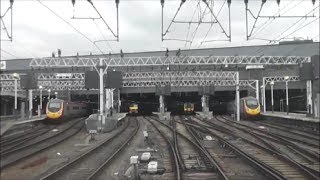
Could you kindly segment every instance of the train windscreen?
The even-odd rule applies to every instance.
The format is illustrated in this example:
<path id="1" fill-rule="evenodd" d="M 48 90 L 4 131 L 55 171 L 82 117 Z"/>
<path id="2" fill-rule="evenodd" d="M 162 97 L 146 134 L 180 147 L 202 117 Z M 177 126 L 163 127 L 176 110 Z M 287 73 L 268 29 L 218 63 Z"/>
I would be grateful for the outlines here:
<path id="1" fill-rule="evenodd" d="M 60 110 L 61 108 L 62 103 L 60 102 L 50 102 L 48 106 L 48 110 L 51 112 L 56 112 Z"/>
<path id="2" fill-rule="evenodd" d="M 255 99 L 247 99 L 246 101 L 246 105 L 250 108 L 257 108 L 259 104 L 257 100 Z"/>

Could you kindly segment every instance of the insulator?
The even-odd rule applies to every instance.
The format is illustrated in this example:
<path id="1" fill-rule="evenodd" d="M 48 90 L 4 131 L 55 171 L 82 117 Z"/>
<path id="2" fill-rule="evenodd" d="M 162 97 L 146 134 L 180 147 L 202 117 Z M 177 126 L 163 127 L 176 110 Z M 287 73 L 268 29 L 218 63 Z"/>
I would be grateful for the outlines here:
<path id="1" fill-rule="evenodd" d="M 119 4 L 119 1 L 121 0 L 115 0 L 115 3 L 118 4 Z"/>
<path id="2" fill-rule="evenodd" d="M 72 2 L 73 7 L 75 4 L 75 0 L 71 0 Z"/>
<path id="3" fill-rule="evenodd" d="M 267 0 L 262 0 L 263 5 L 265 3 L 266 3 Z"/>
<path id="4" fill-rule="evenodd" d="M 315 5 L 315 1 L 317 0 L 312 0 L 312 4 Z"/>
<path id="5" fill-rule="evenodd" d="M 91 0 L 86 0 L 91 4 L 93 4 Z"/>
<path id="6" fill-rule="evenodd" d="M 124 56 L 124 54 L 121 48 L 120 52 L 120 56 L 123 58 Z"/>
<path id="7" fill-rule="evenodd" d="M 277 0 L 278 7 L 280 4 L 280 0 Z"/>
<path id="8" fill-rule="evenodd" d="M 206 0 L 201 0 L 205 3 L 206 3 Z"/>
<path id="9" fill-rule="evenodd" d="M 161 4 L 164 4 L 164 1 L 166 0 L 160 0 Z"/>
<path id="10" fill-rule="evenodd" d="M 185 0 L 181 0 L 182 3 L 185 3 L 187 1 Z"/>
<path id="11" fill-rule="evenodd" d="M 12 5 L 14 1 L 15 0 L 10 0 L 10 4 Z"/>
<path id="12" fill-rule="evenodd" d="M 247 4 L 248 4 L 248 0 L 244 0 L 244 3 Z"/>
<path id="13" fill-rule="evenodd" d="M 230 4 L 231 4 L 231 0 L 227 0 L 227 3 Z"/>
<path id="14" fill-rule="evenodd" d="M 61 49 L 58 49 L 58 57 L 61 57 Z"/>

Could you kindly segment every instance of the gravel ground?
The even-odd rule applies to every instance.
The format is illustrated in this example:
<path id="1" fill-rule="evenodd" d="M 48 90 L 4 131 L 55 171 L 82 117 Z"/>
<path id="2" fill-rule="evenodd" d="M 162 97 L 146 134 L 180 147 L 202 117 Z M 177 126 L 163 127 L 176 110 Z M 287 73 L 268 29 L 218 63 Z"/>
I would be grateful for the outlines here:
<path id="1" fill-rule="evenodd" d="M 169 158 L 164 158 L 164 156 L 168 156 L 168 153 L 165 148 L 166 144 L 152 127 L 150 123 L 141 117 L 138 118 L 140 124 L 140 128 L 137 134 L 133 139 L 130 144 L 128 144 L 127 148 L 123 151 L 121 153 L 118 157 L 117 161 L 114 161 L 103 171 L 98 179 L 106 179 L 110 180 L 121 179 L 126 179 L 131 176 L 132 178 L 134 175 L 132 169 L 130 165 L 130 157 L 136 155 L 140 157 L 144 151 L 142 150 L 147 148 L 157 150 L 157 152 L 151 151 L 151 159 L 155 160 L 159 162 L 159 166 L 163 167 L 165 162 Z M 139 171 L 147 168 L 147 162 L 140 162 L 139 167 Z M 143 133 L 144 129 L 148 131 L 149 137 L 148 141 L 145 141 Z"/>
<path id="2" fill-rule="evenodd" d="M 104 139 L 109 137 L 113 134 L 117 132 L 120 128 L 118 128 L 110 133 L 100 134 L 96 136 L 96 141 L 89 142 L 90 138 L 84 128 L 78 133 L 70 138 L 48 149 L 29 157 L 24 160 L 17 163 L 8 168 L 1 170 L 1 180 L 5 180 L 22 179 L 26 180 L 33 179 L 39 179 L 44 174 L 51 170 L 56 168 L 67 162 L 71 159 L 83 153 L 94 146 L 96 144 L 100 142 Z"/>

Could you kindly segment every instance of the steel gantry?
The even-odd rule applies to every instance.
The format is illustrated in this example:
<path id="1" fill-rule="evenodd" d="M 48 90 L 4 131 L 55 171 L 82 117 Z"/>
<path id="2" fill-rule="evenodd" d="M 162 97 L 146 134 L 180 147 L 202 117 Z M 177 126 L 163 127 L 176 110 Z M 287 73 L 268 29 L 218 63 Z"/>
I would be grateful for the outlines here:
<path id="1" fill-rule="evenodd" d="M 120 57 L 98 58 L 36 58 L 32 59 L 29 65 L 34 68 L 39 67 L 95 67 L 99 66 L 99 62 L 101 59 L 104 65 L 109 67 L 130 66 L 148 66 L 171 65 L 241 65 L 239 64 L 247 65 L 251 64 L 270 65 L 297 65 L 301 63 L 308 62 L 311 57 L 299 56 L 184 56 L 180 57 L 174 56 L 170 57 L 162 56 L 152 56 L 148 57 Z"/>
<path id="2" fill-rule="evenodd" d="M 123 87 L 132 87 L 130 88 L 139 87 L 153 87 L 156 85 L 162 85 L 171 84 L 171 86 L 180 86 L 184 87 L 201 86 L 206 86 L 212 84 L 216 86 L 236 86 L 236 76 L 238 72 L 230 71 L 165 71 L 163 72 L 129 72 L 123 73 Z M 38 82 L 38 86 L 42 86 L 44 89 L 59 90 L 85 90 L 84 84 L 85 74 L 83 73 L 38 73 L 37 76 Z M 1 74 L 1 87 L 3 91 L 8 91 L 13 90 L 14 86 L 14 80 L 12 74 Z M 239 83 L 240 86 L 246 86 L 255 89 L 256 80 L 240 80 Z M 18 90 L 22 90 L 20 87 L 20 83 L 18 80 Z"/>

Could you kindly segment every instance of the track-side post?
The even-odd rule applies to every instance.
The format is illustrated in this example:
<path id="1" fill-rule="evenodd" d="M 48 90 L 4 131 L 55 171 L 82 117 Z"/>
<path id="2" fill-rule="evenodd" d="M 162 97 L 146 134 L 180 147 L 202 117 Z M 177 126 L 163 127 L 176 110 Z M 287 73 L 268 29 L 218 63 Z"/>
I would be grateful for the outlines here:
<path id="1" fill-rule="evenodd" d="M 100 96 L 99 109 L 99 118 L 98 118 L 100 122 L 99 123 L 100 127 L 102 125 L 101 129 L 104 129 L 105 124 L 104 111 L 104 93 L 103 88 L 104 90 L 103 81 L 104 72 L 103 65 L 103 59 L 101 58 L 99 58 L 99 67 L 100 65 L 99 70 L 99 93 L 100 91 L 99 96 Z"/>
<path id="2" fill-rule="evenodd" d="M 306 86 L 307 100 L 307 113 L 311 115 L 312 114 L 313 114 L 312 94 L 312 82 L 311 80 L 307 80 L 306 82 Z"/>
<path id="3" fill-rule="evenodd" d="M 265 114 L 266 110 L 266 99 L 265 84 L 265 78 L 263 78 L 263 80 L 262 84 L 263 82 L 262 87 L 262 92 L 263 100 L 262 98 L 263 102 L 262 101 L 263 104 L 263 111 Z"/>
<path id="4" fill-rule="evenodd" d="M 201 99 L 202 101 L 202 112 L 205 112 L 206 110 L 206 98 L 204 94 Z"/>
<path id="5" fill-rule="evenodd" d="M 119 88 L 117 92 L 118 94 L 118 108 L 117 106 L 118 110 L 118 113 L 120 113 L 121 103 L 120 93 L 120 89 Z"/>
<path id="6" fill-rule="evenodd" d="M 256 88 L 255 86 L 256 94 L 256 98 L 259 104 L 259 97 L 260 99 L 259 94 L 259 80 L 255 80 L 255 82 Z"/>
<path id="7" fill-rule="evenodd" d="M 32 116 L 32 110 L 33 106 L 32 97 L 32 91 L 30 88 L 28 91 L 29 98 L 28 96 L 29 100 L 29 117 L 31 120 Z"/>
<path id="8" fill-rule="evenodd" d="M 160 95 L 159 99 L 160 105 L 160 113 L 163 114 L 164 112 L 164 101 L 163 103 L 164 100 L 163 95 Z"/>
<path id="9" fill-rule="evenodd" d="M 237 72 L 236 75 L 236 120 L 239 121 L 240 121 L 240 99 L 239 84 L 239 72 Z"/>
<path id="10" fill-rule="evenodd" d="M 313 96 L 312 87 L 312 80 L 308 80 L 306 81 L 306 85 L 307 101 L 307 113 L 310 115 L 314 114 L 313 111 L 313 106 L 312 97 L 313 99 L 312 94 Z M 311 57 L 309 57 L 307 61 L 307 62 L 311 63 Z"/>
<path id="11" fill-rule="evenodd" d="M 270 82 L 271 88 L 271 99 L 272 113 L 274 113 L 274 94 L 273 96 L 274 92 L 274 87 L 273 89 L 274 85 L 274 81 L 272 81 Z"/>

